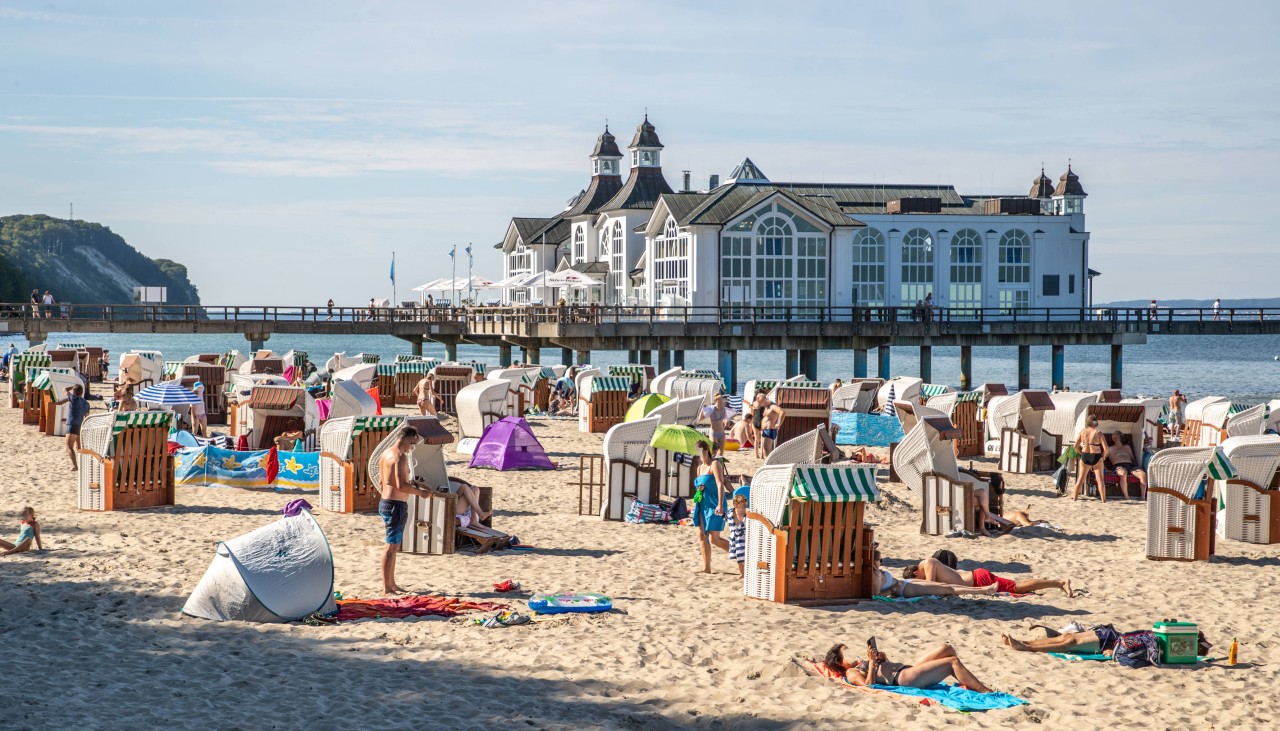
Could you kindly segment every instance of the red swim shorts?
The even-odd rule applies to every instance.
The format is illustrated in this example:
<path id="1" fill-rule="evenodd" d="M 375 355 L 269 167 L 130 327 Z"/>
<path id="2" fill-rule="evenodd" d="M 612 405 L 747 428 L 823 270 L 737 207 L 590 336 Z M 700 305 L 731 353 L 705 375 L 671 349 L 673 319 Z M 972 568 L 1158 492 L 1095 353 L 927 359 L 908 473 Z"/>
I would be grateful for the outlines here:
<path id="1" fill-rule="evenodd" d="M 984 568 L 977 568 L 972 571 L 974 586 L 979 588 L 994 584 L 1000 592 L 1015 593 L 1016 583 L 1012 580 L 994 575 Z"/>

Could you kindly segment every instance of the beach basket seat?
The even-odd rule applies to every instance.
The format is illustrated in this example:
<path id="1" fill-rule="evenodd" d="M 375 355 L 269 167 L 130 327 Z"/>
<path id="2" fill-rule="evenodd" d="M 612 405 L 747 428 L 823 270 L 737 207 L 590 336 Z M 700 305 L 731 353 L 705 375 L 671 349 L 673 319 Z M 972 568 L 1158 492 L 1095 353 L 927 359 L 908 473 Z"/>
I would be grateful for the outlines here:
<path id="1" fill-rule="evenodd" d="M 607 365 L 605 371 L 608 376 L 622 376 L 630 378 L 633 384 L 639 384 L 642 391 L 647 391 L 656 374 L 653 365 L 637 364 Z"/>
<path id="2" fill-rule="evenodd" d="M 894 394 L 895 403 L 902 401 L 914 403 L 918 401 L 923 380 L 915 377 L 895 377 L 883 382 L 877 391 L 872 411 L 883 412 L 885 406 L 889 399 L 890 392 Z"/>
<path id="3" fill-rule="evenodd" d="M 371 453 L 393 429 L 401 425 L 403 418 L 398 416 L 351 416 L 330 419 L 321 427 L 319 463 L 319 498 L 323 509 L 333 512 L 347 513 L 368 512 L 376 510 L 380 495 L 370 476 L 368 466 Z"/>
<path id="4" fill-rule="evenodd" d="M 1099 401 L 1088 404 L 1078 418 L 1074 431 L 1077 435 L 1085 426 L 1089 418 L 1097 418 L 1099 431 L 1108 440 L 1113 433 L 1121 435 L 1121 440 L 1130 446 L 1135 456 L 1136 464 L 1141 465 L 1143 461 L 1144 443 L 1148 431 L 1147 420 L 1148 407 L 1142 403 L 1123 402 L 1117 403 L 1104 403 Z M 1112 469 L 1111 460 L 1104 460 L 1104 491 L 1100 496 L 1104 499 L 1123 496 L 1120 475 Z M 1086 478 L 1086 488 L 1091 496 L 1098 493 L 1095 476 L 1092 472 Z M 1130 472 L 1127 477 L 1129 486 L 1140 486 L 1140 479 Z M 1078 474 L 1081 464 L 1079 459 L 1073 459 L 1071 463 L 1073 474 Z"/>
<path id="5" fill-rule="evenodd" d="M 1210 466 L 1218 456 L 1217 447 L 1177 447 L 1163 450 L 1152 457 L 1147 469 L 1149 480 L 1147 512 L 1146 557 L 1155 560 L 1208 560 L 1213 551 L 1213 497 L 1205 488 Z"/>
<path id="6" fill-rule="evenodd" d="M 766 458 L 764 462 L 764 466 L 778 466 L 800 464 L 810 464 L 820 462 L 825 452 L 825 448 L 820 427 L 809 431 L 775 447 Z"/>
<path id="7" fill-rule="evenodd" d="M 1221 436 L 1222 441 L 1234 437 L 1255 436 L 1263 434 L 1268 406 L 1264 404 L 1259 404 L 1254 406 L 1245 408 L 1235 407 L 1229 414 Z"/>
<path id="8" fill-rule="evenodd" d="M 88 361 L 84 373 L 90 382 L 99 383 L 103 381 L 106 375 L 102 365 L 102 359 L 104 352 L 103 347 L 93 346 L 85 346 L 84 350 L 88 353 Z"/>
<path id="9" fill-rule="evenodd" d="M 396 370 L 394 380 L 395 404 L 400 405 L 415 405 L 414 389 L 418 383 L 438 362 L 424 360 L 416 360 L 398 361 L 395 365 Z"/>
<path id="10" fill-rule="evenodd" d="M 1280 543 L 1280 488 L 1277 472 L 1280 468 L 1280 436 L 1273 435 L 1232 437 L 1223 442 L 1221 449 L 1236 471 L 1235 477 L 1217 482 L 1217 490 L 1220 498 L 1217 528 L 1219 534 L 1225 538 L 1256 544 Z"/>
<path id="11" fill-rule="evenodd" d="M 25 387 L 29 379 L 27 374 L 29 370 L 36 368 L 47 368 L 51 366 L 51 361 L 47 353 L 38 351 L 23 351 L 14 356 L 10 363 L 9 383 L 11 408 L 24 408 L 26 401 L 26 391 Z M 28 421 L 24 409 L 23 424 L 38 423 L 38 413 L 34 415 L 37 421 Z"/>
<path id="12" fill-rule="evenodd" d="M 508 381 L 499 379 L 475 382 L 467 385 L 458 391 L 455 397 L 455 405 L 460 438 L 479 438 L 490 424 L 497 422 L 507 415 L 506 406 L 510 385 Z"/>
<path id="13" fill-rule="evenodd" d="M 28 398 L 34 403 L 39 404 L 38 429 L 42 434 L 49 436 L 64 436 L 68 433 L 69 403 L 58 404 L 58 400 L 64 400 L 66 388 L 83 385 L 82 375 L 70 368 L 52 367 L 45 369 L 33 369 L 28 384 L 31 394 Z"/>
<path id="14" fill-rule="evenodd" d="M 833 410 L 854 413 L 868 413 L 872 408 L 877 390 L 882 383 L 879 379 L 854 382 L 839 387 L 832 395 L 831 406 Z M 749 403 L 750 399 L 744 396 L 744 401 Z M 750 398 L 754 398 L 754 394 L 750 394 Z"/>
<path id="15" fill-rule="evenodd" d="M 507 535 L 492 529 L 492 517 L 462 527 L 457 517 L 458 487 L 471 484 L 448 476 L 442 447 L 453 442 L 453 435 L 433 416 L 412 416 L 404 420 L 384 435 L 381 440 L 369 453 L 366 468 L 372 490 L 379 494 L 381 489 L 379 461 L 384 453 L 395 445 L 406 428 L 414 428 L 421 439 L 410 454 L 410 480 L 423 489 L 431 489 L 429 497 L 410 495 L 407 500 L 407 517 L 399 552 L 434 555 L 454 554 L 459 548 L 472 544 L 482 551 L 494 548 L 507 539 Z M 492 487 L 480 485 L 478 499 L 481 509 L 487 512 L 492 511 Z"/>
<path id="16" fill-rule="evenodd" d="M 959 431 L 959 435 L 952 441 L 955 457 L 966 457 L 983 456 L 984 426 L 981 416 L 982 391 L 970 391 L 968 392 L 950 392 L 931 397 L 926 403 L 927 407 L 943 413 Z"/>
<path id="17" fill-rule="evenodd" d="M 584 387 L 590 390 L 580 391 L 580 427 L 582 431 L 593 433 L 604 433 L 617 424 L 623 423 L 629 403 L 630 378 L 623 376 L 604 376 L 596 374 L 584 380 Z"/>
<path id="18" fill-rule="evenodd" d="M 1025 390 L 1001 400 L 997 407 L 1000 411 L 1000 453 L 999 466 L 1002 471 L 1026 474 L 1056 469 L 1056 459 L 1061 450 L 1062 436 L 1048 431 L 1044 427 L 1045 414 L 1056 409 L 1054 403 L 1047 391 Z"/>
<path id="19" fill-rule="evenodd" d="M 203 398 L 205 403 L 206 419 L 209 425 L 228 425 L 228 408 L 226 396 L 227 370 L 219 363 L 188 362 L 181 364 L 178 377 L 195 377 L 204 385 Z"/>
<path id="20" fill-rule="evenodd" d="M 438 366 L 431 371 L 434 375 L 434 388 L 440 399 L 440 411 L 453 415 L 457 415 L 456 395 L 464 387 L 473 382 L 475 370 L 469 365 L 461 365 L 452 364 Z"/>
<path id="21" fill-rule="evenodd" d="M 378 363 L 376 367 L 376 374 L 373 386 L 378 391 L 378 402 L 380 407 L 394 407 L 397 403 L 397 366 L 393 363 L 386 364 Z"/>
<path id="22" fill-rule="evenodd" d="M 694 483 L 697 473 L 698 458 L 695 456 L 658 448 L 652 448 L 650 453 L 653 465 L 657 472 L 658 483 L 657 494 L 673 498 L 692 498 L 695 492 Z"/>
<path id="23" fill-rule="evenodd" d="M 265 358 L 254 358 L 250 364 L 249 373 L 257 374 L 283 375 L 285 366 L 283 359 L 278 357 L 267 357 Z"/>
<path id="24" fill-rule="evenodd" d="M 1201 446 L 1204 435 L 1204 425 L 1205 411 L 1210 405 L 1228 402 L 1225 398 L 1218 396 L 1208 396 L 1187 403 L 1184 407 L 1184 422 L 1182 432 L 1179 437 L 1179 444 L 1184 447 Z"/>
<path id="25" fill-rule="evenodd" d="M 920 498 L 922 515 L 921 532 L 930 535 L 946 535 L 955 531 L 978 532 L 980 528 L 981 510 L 975 491 L 986 490 L 991 514 L 1002 515 L 1002 476 L 997 472 L 962 470 L 958 467 L 951 442 L 960 432 L 944 417 L 931 416 L 919 420 L 898 444 L 892 455 L 893 472 Z"/>
<path id="26" fill-rule="evenodd" d="M 816 387 L 798 387 L 784 383 L 774 389 L 772 399 L 778 406 L 785 410 L 785 416 L 778 430 L 778 435 L 775 444 L 780 445 L 795 437 L 809 432 L 820 426 L 830 429 L 831 405 L 831 392 L 829 388 L 820 385 Z"/>
<path id="27" fill-rule="evenodd" d="M 1156 450 L 1162 449 L 1165 445 L 1165 426 L 1161 421 L 1167 411 L 1167 403 L 1164 399 L 1146 398 L 1130 398 L 1121 400 L 1121 405 L 1141 405 L 1144 409 L 1144 443 L 1149 443 Z"/>
<path id="28" fill-rule="evenodd" d="M 659 470 L 648 462 L 649 446 L 660 420 L 651 416 L 644 419 L 615 425 L 605 434 L 603 447 L 605 463 L 605 496 L 601 506 L 601 517 L 606 520 L 622 521 L 635 501 L 656 505 L 659 488 Z"/>
<path id="29" fill-rule="evenodd" d="M 549 411 L 552 386 L 558 377 L 554 368 L 542 366 L 539 373 L 539 378 L 534 382 L 532 401 L 534 406 L 541 412 L 545 413 Z"/>
<path id="30" fill-rule="evenodd" d="M 818 605 L 848 603 L 871 598 L 874 588 L 874 531 L 864 523 L 865 504 L 879 500 L 874 465 L 765 465 L 754 474 L 749 500 L 743 590 L 746 597 L 773 602 Z"/>
<path id="31" fill-rule="evenodd" d="M 168 453 L 168 437 L 174 413 L 167 411 L 136 411 L 95 414 L 86 417 L 81 427 L 81 445 L 77 455 L 78 504 L 79 510 L 100 511 L 158 507 L 174 504 L 174 460 Z"/>

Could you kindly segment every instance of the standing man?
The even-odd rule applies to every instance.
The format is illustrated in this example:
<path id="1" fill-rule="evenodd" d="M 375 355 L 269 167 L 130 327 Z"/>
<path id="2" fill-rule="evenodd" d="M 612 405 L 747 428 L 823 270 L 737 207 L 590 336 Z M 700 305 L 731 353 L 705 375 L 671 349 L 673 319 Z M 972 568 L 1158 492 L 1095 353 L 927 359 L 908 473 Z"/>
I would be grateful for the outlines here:
<path id="1" fill-rule="evenodd" d="M 1152 299 L 1149 308 L 1149 321 L 1154 322 L 1158 317 L 1158 307 L 1156 299 Z"/>
<path id="2" fill-rule="evenodd" d="M 333 317 L 333 313 L 334 301 L 331 297 L 327 301 L 327 320 L 331 321 Z"/>
<path id="3" fill-rule="evenodd" d="M 386 544 L 381 562 L 381 570 L 384 592 L 388 595 L 406 592 L 395 583 L 395 567 L 397 554 L 401 544 L 408 511 L 407 496 L 411 494 L 426 498 L 432 496 L 430 491 L 413 486 L 410 482 L 409 454 L 421 439 L 414 428 L 404 428 L 395 446 L 385 452 L 379 460 L 379 473 L 381 485 L 381 499 L 378 506 L 378 511 L 385 524 Z"/>
<path id="4" fill-rule="evenodd" d="M 1172 395 L 1169 399 L 1169 409 L 1168 424 L 1175 436 L 1179 433 L 1184 423 L 1184 408 L 1187 402 L 1185 395 L 1181 394 L 1180 390 L 1175 389 Z"/>
<path id="5" fill-rule="evenodd" d="M 69 404 L 68 427 L 65 443 L 72 464 L 71 471 L 78 471 L 77 454 L 80 444 L 80 434 L 81 426 L 90 409 L 90 405 L 83 397 L 83 386 L 77 385 L 65 389 L 65 399 L 55 402 L 55 405 Z"/>
<path id="6" fill-rule="evenodd" d="M 32 311 L 32 317 L 38 319 L 40 316 L 40 295 L 38 289 L 33 289 L 30 298 L 30 303 Z"/>
<path id="7" fill-rule="evenodd" d="M 1219 298 L 1215 300 L 1213 306 L 1213 321 L 1219 321 L 1220 319 L 1221 300 Z"/>

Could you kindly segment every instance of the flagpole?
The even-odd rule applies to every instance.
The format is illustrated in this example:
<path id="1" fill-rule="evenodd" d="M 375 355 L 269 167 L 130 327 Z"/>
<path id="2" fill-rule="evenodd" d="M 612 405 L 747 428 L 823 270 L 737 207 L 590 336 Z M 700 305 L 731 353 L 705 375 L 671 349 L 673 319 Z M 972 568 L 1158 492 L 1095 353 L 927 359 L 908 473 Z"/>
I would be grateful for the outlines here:
<path id="1" fill-rule="evenodd" d="M 391 281 L 393 293 L 391 304 L 393 308 L 397 306 L 397 299 L 395 275 L 395 251 L 392 252 L 391 277 Z"/>
<path id="2" fill-rule="evenodd" d="M 468 254 L 469 261 L 468 266 L 468 277 L 469 297 L 474 303 L 475 297 L 474 293 L 473 270 L 473 256 L 471 243 L 469 242 L 466 250 Z"/>
<path id="3" fill-rule="evenodd" d="M 454 245 L 451 251 L 450 256 L 452 264 L 452 274 L 453 302 L 453 306 L 456 307 L 459 305 L 458 298 L 458 290 L 456 284 L 456 245 Z"/>

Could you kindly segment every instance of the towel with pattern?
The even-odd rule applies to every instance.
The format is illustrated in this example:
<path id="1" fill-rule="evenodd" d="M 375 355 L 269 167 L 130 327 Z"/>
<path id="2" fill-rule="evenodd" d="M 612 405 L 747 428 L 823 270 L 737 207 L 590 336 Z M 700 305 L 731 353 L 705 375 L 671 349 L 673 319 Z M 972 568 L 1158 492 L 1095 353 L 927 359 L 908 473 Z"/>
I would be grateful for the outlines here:
<path id="1" fill-rule="evenodd" d="M 874 685 L 865 687 L 852 685 L 843 677 L 835 673 L 822 662 L 811 658 L 796 658 L 792 660 L 803 669 L 807 674 L 831 680 L 847 688 L 867 692 L 891 693 L 902 696 L 922 698 L 955 710 L 966 712 L 1002 709 L 1028 704 L 1028 701 L 1006 693 L 999 692 L 981 693 L 969 690 L 958 685 L 939 684 L 925 688 Z"/>

